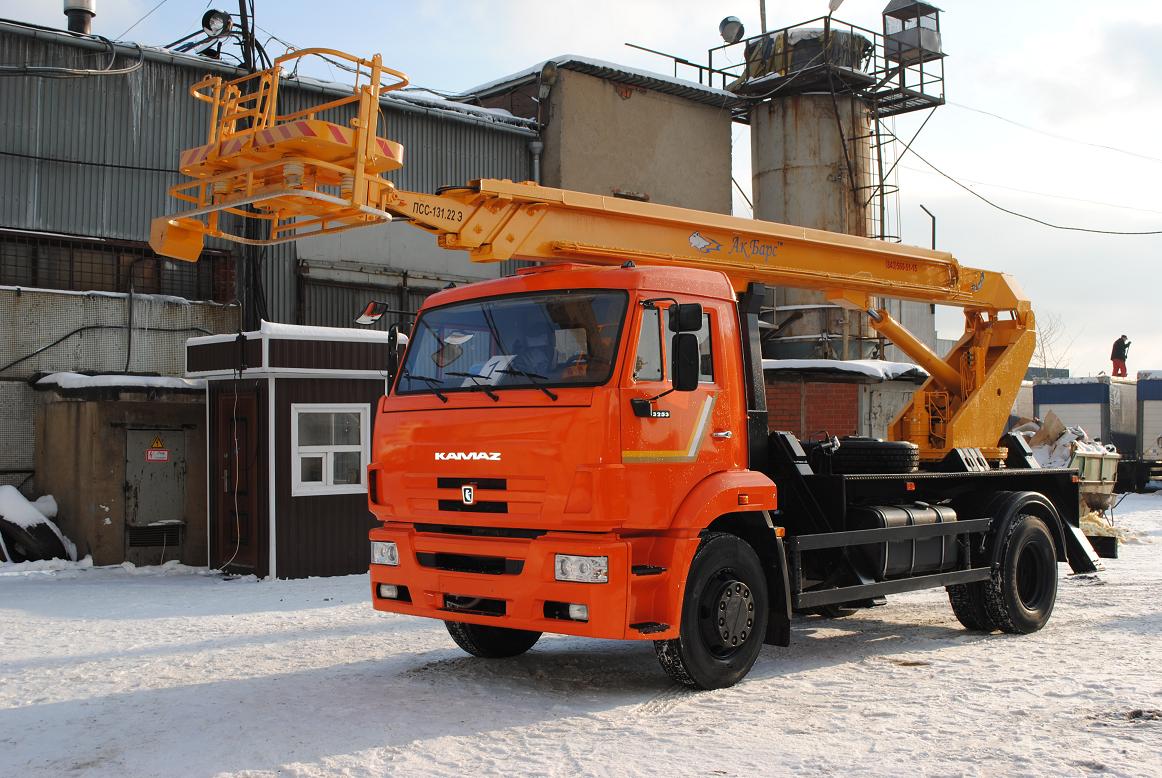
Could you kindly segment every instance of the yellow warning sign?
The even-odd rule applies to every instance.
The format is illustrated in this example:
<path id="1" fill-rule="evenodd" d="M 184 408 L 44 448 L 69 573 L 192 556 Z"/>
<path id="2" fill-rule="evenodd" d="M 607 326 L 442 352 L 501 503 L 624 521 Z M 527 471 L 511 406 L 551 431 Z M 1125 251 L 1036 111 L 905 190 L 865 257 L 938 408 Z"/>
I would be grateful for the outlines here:
<path id="1" fill-rule="evenodd" d="M 161 435 L 156 435 L 150 445 L 150 448 L 155 449 L 161 449 L 165 448 L 164 444 L 160 436 Z"/>

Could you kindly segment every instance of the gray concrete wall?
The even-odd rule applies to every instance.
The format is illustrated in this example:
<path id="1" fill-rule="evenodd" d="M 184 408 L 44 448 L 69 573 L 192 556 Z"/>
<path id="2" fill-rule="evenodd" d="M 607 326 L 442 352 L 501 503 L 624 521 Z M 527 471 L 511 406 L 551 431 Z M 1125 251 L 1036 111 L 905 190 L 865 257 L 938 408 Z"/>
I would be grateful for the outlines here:
<path id="1" fill-rule="evenodd" d="M 651 202 L 729 214 L 731 210 L 731 123 L 728 111 L 694 103 L 690 100 L 563 69 L 549 99 L 549 120 L 545 132 L 542 184 L 611 196 L 617 190 L 648 195 Z"/>

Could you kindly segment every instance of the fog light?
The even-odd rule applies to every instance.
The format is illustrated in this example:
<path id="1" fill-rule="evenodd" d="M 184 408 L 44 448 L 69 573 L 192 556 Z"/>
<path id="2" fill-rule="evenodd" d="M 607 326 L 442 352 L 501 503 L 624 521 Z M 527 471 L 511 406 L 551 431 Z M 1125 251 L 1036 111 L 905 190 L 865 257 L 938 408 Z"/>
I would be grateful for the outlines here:
<path id="1" fill-rule="evenodd" d="M 608 556 L 580 556 L 557 554 L 555 558 L 555 579 L 559 581 L 567 581 L 589 583 L 608 583 Z"/>
<path id="2" fill-rule="evenodd" d="M 569 604 L 567 610 L 569 618 L 573 620 L 587 622 L 589 615 L 588 606 L 583 604 Z"/>
<path id="3" fill-rule="evenodd" d="M 375 564 L 399 566 L 399 554 L 397 546 L 394 542 L 386 541 L 371 541 L 371 562 Z"/>
<path id="4" fill-rule="evenodd" d="M 399 589 L 396 585 L 384 584 L 378 584 L 378 596 L 382 599 L 399 599 Z"/>

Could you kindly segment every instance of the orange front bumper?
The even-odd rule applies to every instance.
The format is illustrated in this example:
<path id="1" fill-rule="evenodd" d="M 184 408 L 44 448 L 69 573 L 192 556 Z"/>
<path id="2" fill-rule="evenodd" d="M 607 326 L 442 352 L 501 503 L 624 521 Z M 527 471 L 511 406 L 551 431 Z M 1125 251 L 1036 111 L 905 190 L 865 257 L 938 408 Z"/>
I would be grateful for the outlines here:
<path id="1" fill-rule="evenodd" d="M 400 559 L 399 566 L 370 565 L 371 599 L 376 610 L 519 629 L 611 639 L 670 639 L 678 634 L 681 595 L 689 563 L 699 538 L 625 537 L 613 534 L 548 533 L 533 539 L 452 536 L 417 532 L 410 524 L 392 523 L 370 531 L 370 540 L 396 542 Z M 608 556 L 608 583 L 584 583 L 555 581 L 554 555 Z M 508 572 L 494 574 L 437 569 L 431 557 L 435 554 L 509 561 Z M 580 604 L 588 607 L 588 622 L 565 618 L 559 605 Z M 407 600 L 380 598 L 379 584 L 407 587 Z M 455 603 L 479 598 L 487 602 L 488 614 L 456 609 Z M 640 629 L 643 624 L 666 625 L 664 630 L 656 626 Z"/>

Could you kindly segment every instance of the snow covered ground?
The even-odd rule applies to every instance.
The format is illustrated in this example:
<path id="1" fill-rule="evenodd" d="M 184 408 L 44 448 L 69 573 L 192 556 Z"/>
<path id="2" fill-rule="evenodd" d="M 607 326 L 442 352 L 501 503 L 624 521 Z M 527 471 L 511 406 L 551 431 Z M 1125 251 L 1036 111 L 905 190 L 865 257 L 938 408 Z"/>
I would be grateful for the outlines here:
<path id="1" fill-rule="evenodd" d="M 1045 631 L 1026 637 L 968 634 L 955 621 L 941 590 L 898 596 L 884 607 L 839 620 L 805 618 L 795 621 L 792 648 L 766 647 L 749 678 L 733 689 L 696 693 L 671 685 L 656 663 L 650 644 L 545 637 L 527 656 L 499 662 L 463 656 L 437 622 L 373 613 L 364 577 L 270 582 L 234 579 L 187 568 L 94 568 L 83 563 L 52 562 L 0 565 L 0 775 L 251 775 L 672 774 L 683 775 L 828 774 L 925 775 L 1162 774 L 1162 494 L 1130 496 L 1119 508 L 1117 521 L 1146 542 L 1125 545 L 1099 577 L 1062 577 L 1056 610 Z"/>

